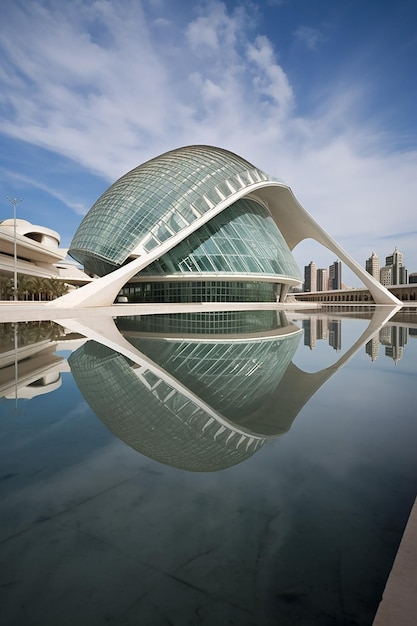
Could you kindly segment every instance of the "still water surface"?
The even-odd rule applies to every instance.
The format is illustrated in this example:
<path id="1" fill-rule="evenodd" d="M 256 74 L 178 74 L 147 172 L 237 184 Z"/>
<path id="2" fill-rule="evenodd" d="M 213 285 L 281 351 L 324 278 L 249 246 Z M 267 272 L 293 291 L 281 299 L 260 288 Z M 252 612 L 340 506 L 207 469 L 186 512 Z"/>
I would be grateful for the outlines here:
<path id="1" fill-rule="evenodd" d="M 269 311 L 107 318 L 92 321 L 68 320 L 61 327 L 51 322 L 4 324 L 1 335 L 0 370 L 0 497 L 0 609 L 2 626 L 139 624 L 160 625 L 371 625 L 417 491 L 416 416 L 417 312 L 399 312 L 384 325 L 385 306 L 375 312 L 364 310 L 311 313 Z"/>

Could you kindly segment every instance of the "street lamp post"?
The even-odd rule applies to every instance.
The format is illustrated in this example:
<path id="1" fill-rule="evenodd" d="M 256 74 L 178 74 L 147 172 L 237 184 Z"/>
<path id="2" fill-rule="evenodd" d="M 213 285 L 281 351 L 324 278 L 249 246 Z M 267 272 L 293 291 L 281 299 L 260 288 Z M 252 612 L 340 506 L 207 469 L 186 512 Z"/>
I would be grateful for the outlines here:
<path id="1" fill-rule="evenodd" d="M 16 209 L 17 205 L 23 201 L 23 198 L 19 199 L 13 198 L 6 196 L 7 200 L 12 204 L 13 208 L 14 230 L 14 271 L 13 292 L 14 300 L 17 301 L 17 246 L 16 223 Z"/>

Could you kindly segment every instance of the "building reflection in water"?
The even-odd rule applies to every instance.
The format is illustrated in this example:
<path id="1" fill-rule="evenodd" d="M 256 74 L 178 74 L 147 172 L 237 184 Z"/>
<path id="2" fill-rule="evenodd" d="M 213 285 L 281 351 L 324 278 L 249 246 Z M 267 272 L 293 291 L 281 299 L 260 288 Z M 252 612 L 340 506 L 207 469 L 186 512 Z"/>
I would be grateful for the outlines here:
<path id="1" fill-rule="evenodd" d="M 85 398 L 96 414 L 114 434 L 138 451 L 163 463 L 188 470 L 213 471 L 235 465 L 250 457 L 268 441 L 287 432 L 295 418 L 312 395 L 365 344 L 367 353 L 375 356 L 378 339 L 388 347 L 405 345 L 408 323 L 410 336 L 414 336 L 415 322 L 381 309 L 367 313 L 368 326 L 355 343 L 331 366 L 314 373 L 303 372 L 292 361 L 304 331 L 305 342 L 312 347 L 316 338 L 331 338 L 330 327 L 334 330 L 331 345 L 339 351 L 341 344 L 340 322 L 334 314 L 317 316 L 293 315 L 304 328 L 290 322 L 283 310 L 247 311 L 225 311 L 120 317 L 74 318 L 61 321 L 62 326 L 47 322 L 4 324 L 0 346 L 0 395 L 10 399 L 28 399 L 57 389 L 61 383 L 61 373 L 71 368 L 73 376 Z M 77 347 L 67 361 L 55 352 Z"/>
<path id="2" fill-rule="evenodd" d="M 373 362 L 380 356 L 380 346 L 384 347 L 385 356 L 392 359 L 396 363 L 402 359 L 404 350 L 409 338 L 417 337 L 417 322 L 415 314 L 405 311 L 400 311 L 374 336 L 366 343 L 365 350 Z M 327 340 L 329 345 L 337 351 L 340 351 L 342 346 L 342 318 L 334 319 L 330 316 L 317 314 L 319 315 L 311 316 L 302 319 L 302 326 L 304 330 L 304 345 L 313 350 L 317 347 L 317 342 L 321 340 Z"/>
<path id="3" fill-rule="evenodd" d="M 384 347 L 385 356 L 392 359 L 396 363 L 403 359 L 404 348 L 407 344 L 409 338 L 413 338 L 417 336 L 417 320 L 414 312 L 411 313 L 406 310 L 401 310 L 379 332 L 379 334 L 372 338 L 366 345 L 366 352 L 374 362 L 379 356 L 379 345 Z"/>
<path id="4" fill-rule="evenodd" d="M 61 384 L 61 373 L 67 369 L 66 361 L 56 353 L 65 334 L 63 329 L 52 322 L 43 322 L 13 323 L 3 324 L 0 343 L 0 397 L 16 400 L 16 409 L 18 399 L 27 400 L 56 390 Z"/>
<path id="5" fill-rule="evenodd" d="M 70 356 L 69 363 L 74 378 L 85 398 L 95 413 L 115 435 L 140 452 L 165 464 L 192 471 L 215 471 L 240 463 L 254 454 L 268 441 L 287 432 L 299 412 L 320 387 L 378 332 L 394 312 L 386 307 L 371 314 L 368 326 L 354 344 L 331 366 L 314 373 L 301 371 L 292 361 L 303 332 L 296 324 L 290 323 L 283 311 L 230 311 L 168 315 L 154 315 L 93 321 L 84 320 L 72 321 L 73 328 L 93 338 Z M 334 342 L 340 344 L 340 332 Z"/>
<path id="6" fill-rule="evenodd" d="M 280 399 L 280 384 L 298 346 L 302 333 L 299 327 L 289 322 L 282 311 L 228 312 L 148 316 L 117 319 L 116 325 L 132 347 L 133 360 L 95 341 L 89 341 L 70 356 L 69 363 L 74 378 L 85 398 L 95 413 L 115 435 L 140 452 L 163 463 L 191 471 L 214 471 L 230 467 L 250 457 L 269 440 L 287 431 L 295 416 L 290 411 L 278 410 Z"/>
<path id="7" fill-rule="evenodd" d="M 304 344 L 312 349 L 315 348 L 318 340 L 328 339 L 328 343 L 334 350 L 339 351 L 341 350 L 342 319 L 332 319 L 326 316 L 321 316 L 319 317 L 311 317 L 302 320 L 302 324 L 304 331 Z"/>

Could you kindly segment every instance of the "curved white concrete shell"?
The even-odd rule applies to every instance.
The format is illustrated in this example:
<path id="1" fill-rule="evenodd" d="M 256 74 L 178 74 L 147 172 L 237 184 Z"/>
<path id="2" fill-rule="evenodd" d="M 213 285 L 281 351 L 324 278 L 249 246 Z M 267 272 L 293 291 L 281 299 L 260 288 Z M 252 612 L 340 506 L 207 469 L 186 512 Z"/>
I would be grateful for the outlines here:
<path id="1" fill-rule="evenodd" d="M 31 224 L 28 220 L 16 219 L 16 237 L 14 230 L 14 219 L 6 219 L 0 222 L 0 276 L 13 277 L 14 271 L 14 253 L 16 248 L 16 269 L 18 276 L 34 277 L 42 279 L 51 279 L 59 280 L 70 285 L 81 285 L 91 282 L 92 278 L 79 269 L 74 262 L 65 261 L 67 250 L 59 247 L 60 241 L 60 234 L 49 228 Z"/>
<path id="2" fill-rule="evenodd" d="M 110 305 L 124 285 L 134 277 L 136 282 L 147 281 L 172 281 L 223 280 L 278 284 L 277 299 L 284 301 L 289 287 L 301 284 L 301 277 L 290 252 L 302 239 L 311 238 L 329 249 L 351 269 L 368 288 L 377 304 L 399 304 L 398 300 L 348 255 L 304 209 L 286 184 L 272 178 L 243 159 L 225 150 L 208 146 L 190 146 L 167 153 L 140 166 L 114 183 L 96 203 L 84 219 L 74 238 L 69 252 L 78 260 L 90 263 L 106 275 L 83 287 L 52 302 L 48 306 L 90 307 Z M 205 241 L 211 237 L 203 230 L 212 224 L 220 224 L 222 216 L 239 217 L 240 210 L 253 220 L 249 227 L 254 228 L 256 213 L 270 226 L 258 229 L 258 242 L 240 241 L 241 246 L 247 244 L 250 249 L 249 262 L 230 268 L 227 252 L 222 258 L 223 265 L 213 263 L 208 267 L 195 266 L 187 271 L 179 270 L 170 257 L 180 248 L 195 240 L 199 233 L 205 232 Z M 259 238 L 272 231 L 275 238 L 263 245 Z M 272 260 L 261 257 L 267 247 Z M 161 263 L 161 259 L 168 259 L 168 263 Z M 257 264 L 258 255 L 262 262 Z"/>
<path id="3" fill-rule="evenodd" d="M 60 241 L 60 234 L 49 228 L 32 224 L 26 220 L 20 219 L 16 219 L 16 234 L 25 237 L 29 240 L 37 242 L 45 248 L 58 252 Z M 14 230 L 14 219 L 5 219 L 0 224 L 3 227 L 9 228 Z"/>

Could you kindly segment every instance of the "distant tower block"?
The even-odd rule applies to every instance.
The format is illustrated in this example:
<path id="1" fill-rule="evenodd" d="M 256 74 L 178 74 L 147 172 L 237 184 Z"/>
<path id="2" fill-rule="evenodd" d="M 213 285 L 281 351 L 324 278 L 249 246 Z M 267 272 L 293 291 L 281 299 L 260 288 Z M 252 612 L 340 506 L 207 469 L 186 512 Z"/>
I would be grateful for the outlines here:
<path id="1" fill-rule="evenodd" d="M 371 255 L 366 261 L 366 271 L 377 280 L 379 281 L 380 279 L 380 268 L 379 259 L 376 253 L 373 251 Z"/>

